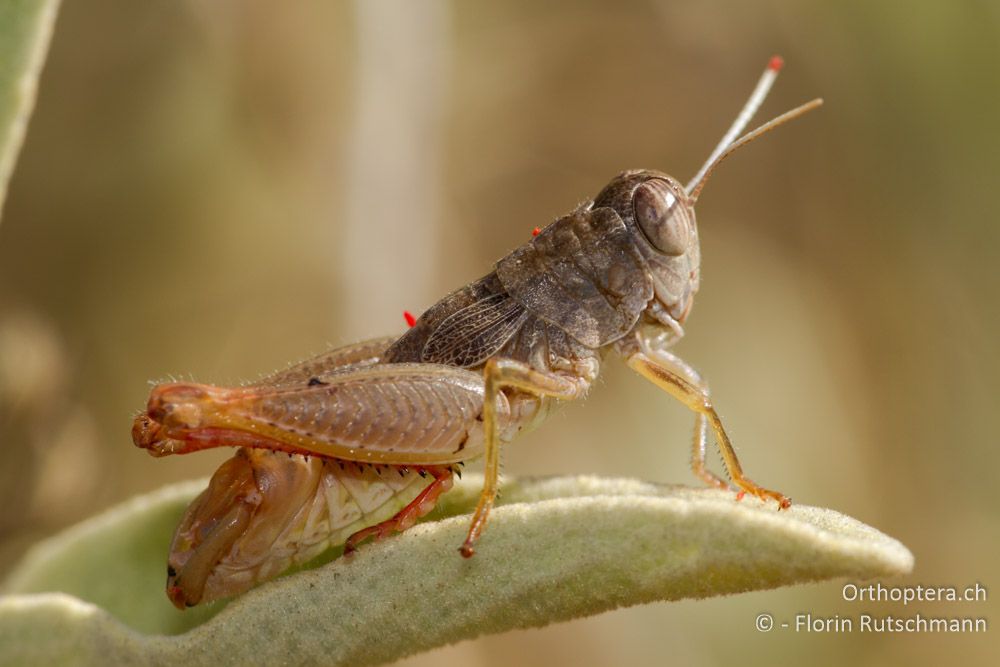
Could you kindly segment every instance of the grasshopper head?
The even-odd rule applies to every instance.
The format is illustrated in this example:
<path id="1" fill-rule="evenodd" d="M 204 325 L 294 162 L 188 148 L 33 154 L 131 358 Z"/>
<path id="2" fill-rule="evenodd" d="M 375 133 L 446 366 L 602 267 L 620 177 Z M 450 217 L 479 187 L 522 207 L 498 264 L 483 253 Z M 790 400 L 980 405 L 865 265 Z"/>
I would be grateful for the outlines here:
<path id="1" fill-rule="evenodd" d="M 685 186 L 668 175 L 655 171 L 627 171 L 615 178 L 594 200 L 593 207 L 610 206 L 620 215 L 630 230 L 645 261 L 654 289 L 654 298 L 646 308 L 650 318 L 673 329 L 678 336 L 683 332 L 679 325 L 686 319 L 699 285 L 700 253 L 694 206 L 702 190 L 717 166 L 737 150 L 777 127 L 820 106 L 823 100 L 816 99 L 786 112 L 743 136 L 739 136 L 765 98 L 782 66 L 782 58 L 775 56 L 770 61 L 755 89 L 732 125 L 693 179 Z"/>
<path id="2" fill-rule="evenodd" d="M 683 185 L 668 175 L 654 170 L 636 170 L 622 173 L 599 193 L 593 203 L 594 208 L 609 207 L 616 211 L 630 231 L 637 248 L 645 261 L 645 270 L 650 278 L 654 289 L 654 298 L 649 307 L 655 307 L 658 312 L 664 312 L 677 323 L 683 322 L 689 311 L 699 284 L 700 252 L 694 204 Z"/>

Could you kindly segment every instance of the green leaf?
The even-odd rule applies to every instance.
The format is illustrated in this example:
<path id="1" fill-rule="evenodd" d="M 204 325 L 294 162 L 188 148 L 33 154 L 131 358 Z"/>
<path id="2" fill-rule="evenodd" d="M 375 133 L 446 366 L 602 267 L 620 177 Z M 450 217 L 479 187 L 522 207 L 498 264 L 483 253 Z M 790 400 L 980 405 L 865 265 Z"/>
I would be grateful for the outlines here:
<path id="1" fill-rule="evenodd" d="M 224 663 L 376 664 L 478 635 L 546 624 L 646 602 L 720 595 L 839 577 L 862 579 L 900 575 L 911 571 L 914 558 L 902 544 L 857 521 L 826 509 L 798 506 L 782 512 L 750 498 L 736 503 L 732 493 L 661 486 L 641 482 L 588 477 L 509 480 L 475 557 L 466 561 L 457 554 L 482 480 L 471 475 L 446 496 L 433 521 L 425 522 L 399 536 L 361 549 L 355 556 L 271 581 L 229 603 L 181 613 L 173 611 L 163 592 L 166 550 L 175 521 L 204 482 L 182 484 L 135 500 L 38 545 L 6 584 L 9 595 L 0 599 L 0 663 L 124 663 L 210 665 Z"/>
<path id="2" fill-rule="evenodd" d="M 38 77 L 44 61 L 60 0 L 5 0 L 0 6 L 0 212 L 3 206 L 8 182 L 23 140 L 29 117 L 33 108 Z"/>

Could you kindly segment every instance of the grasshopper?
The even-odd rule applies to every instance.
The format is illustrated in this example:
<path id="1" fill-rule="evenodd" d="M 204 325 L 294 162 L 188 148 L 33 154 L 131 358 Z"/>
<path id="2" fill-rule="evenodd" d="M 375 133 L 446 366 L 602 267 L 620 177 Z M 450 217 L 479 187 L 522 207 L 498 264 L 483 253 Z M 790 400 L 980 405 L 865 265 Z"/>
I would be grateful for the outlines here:
<path id="1" fill-rule="evenodd" d="M 791 501 L 782 493 L 759 486 L 745 475 L 701 376 L 668 348 L 682 337 L 700 279 L 700 254 L 694 205 L 713 170 L 732 153 L 768 131 L 821 105 L 819 98 L 783 114 L 737 139 L 766 96 L 782 64 L 774 57 L 738 117 L 704 165 L 686 186 L 659 171 L 631 170 L 617 176 L 595 196 L 535 234 L 532 240 L 499 260 L 487 275 L 448 295 L 423 313 L 401 337 L 376 339 L 336 349 L 251 385 L 234 388 L 175 382 L 156 386 L 133 426 L 133 441 L 155 456 L 188 453 L 215 446 L 238 447 L 236 454 L 216 471 L 207 488 L 189 507 L 175 534 L 168 559 L 167 595 L 180 608 L 236 594 L 342 542 L 347 555 L 368 538 L 380 539 L 407 529 L 432 509 L 465 460 L 485 457 L 484 485 L 460 554 L 472 557 L 497 496 L 500 446 L 544 419 L 553 404 L 585 396 L 609 351 L 695 413 L 691 469 L 708 485 L 725 489 L 731 485 L 705 467 L 706 447 L 711 429 L 738 499 L 747 493 L 786 509 Z"/>

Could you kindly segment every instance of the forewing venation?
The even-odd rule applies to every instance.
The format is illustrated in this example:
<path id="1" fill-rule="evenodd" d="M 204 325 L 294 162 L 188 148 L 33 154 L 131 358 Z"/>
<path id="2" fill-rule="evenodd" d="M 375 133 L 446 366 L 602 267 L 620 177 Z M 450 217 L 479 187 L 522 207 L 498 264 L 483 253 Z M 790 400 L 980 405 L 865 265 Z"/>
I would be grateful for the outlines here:
<path id="1" fill-rule="evenodd" d="M 422 361 L 426 363 L 437 363 L 466 368 L 479 365 L 503 347 L 524 323 L 528 315 L 526 308 L 505 294 L 501 293 L 491 295 L 459 310 L 447 317 L 433 332 L 425 344 L 422 353 Z"/>

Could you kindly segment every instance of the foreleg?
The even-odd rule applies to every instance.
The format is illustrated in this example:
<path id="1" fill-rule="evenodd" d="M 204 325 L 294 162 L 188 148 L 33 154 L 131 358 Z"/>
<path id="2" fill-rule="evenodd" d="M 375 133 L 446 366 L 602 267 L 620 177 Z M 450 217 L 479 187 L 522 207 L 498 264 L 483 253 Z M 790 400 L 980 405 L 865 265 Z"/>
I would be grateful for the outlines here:
<path id="1" fill-rule="evenodd" d="M 676 355 L 656 345 L 656 340 L 650 342 L 640 341 L 644 353 L 658 364 L 680 376 L 701 392 L 707 401 L 709 396 L 709 389 L 707 383 L 696 370 Z M 704 414 L 696 411 L 695 416 L 695 424 L 692 442 L 691 465 L 694 474 L 710 486 L 725 489 L 730 487 L 727 483 L 706 467 L 706 454 L 708 434 L 708 422 Z"/>
<path id="2" fill-rule="evenodd" d="M 699 386 L 664 362 L 666 357 L 677 358 L 664 351 L 657 351 L 655 360 L 647 351 L 635 351 L 627 359 L 628 366 L 683 403 L 712 427 L 727 471 L 734 484 L 743 491 L 764 500 L 769 498 L 775 500 L 781 509 L 788 508 L 791 503 L 790 499 L 778 492 L 760 486 L 745 476 L 731 442 L 711 401 L 707 389 Z M 704 438 L 697 432 L 705 430 L 702 424 L 696 424 L 695 454 L 692 465 L 697 475 L 714 484 L 711 478 L 719 479 L 704 469 Z"/>

